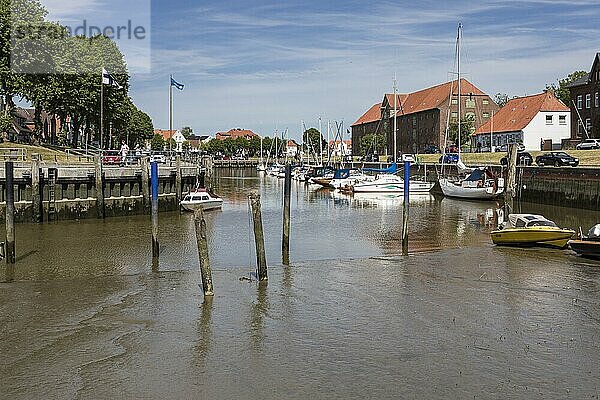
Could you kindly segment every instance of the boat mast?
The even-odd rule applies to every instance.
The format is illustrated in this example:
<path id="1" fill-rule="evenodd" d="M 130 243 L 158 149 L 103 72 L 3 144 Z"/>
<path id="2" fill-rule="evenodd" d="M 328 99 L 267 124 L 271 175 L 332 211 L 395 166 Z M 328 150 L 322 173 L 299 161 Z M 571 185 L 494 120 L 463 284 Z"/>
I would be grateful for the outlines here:
<path id="1" fill-rule="evenodd" d="M 394 149 L 394 153 L 393 160 L 395 165 L 397 162 L 397 87 L 396 74 L 395 72 L 394 79 L 393 91 L 394 99 L 394 125 L 393 123 L 394 128 L 393 137 Z"/>
<path id="2" fill-rule="evenodd" d="M 317 163 L 322 166 L 323 165 L 323 161 L 322 136 L 322 119 L 320 115 L 319 116 L 319 136 L 320 134 L 319 141 L 319 147 L 320 153 L 319 151 L 319 156 L 317 159 Z"/>
<path id="3" fill-rule="evenodd" d="M 461 81 L 460 58 L 461 43 L 462 33 L 462 29 L 463 27 L 461 22 L 458 26 L 457 45 L 457 64 L 458 86 L 458 157 L 460 161 L 461 147 L 461 101 L 462 103 L 461 94 Z"/>

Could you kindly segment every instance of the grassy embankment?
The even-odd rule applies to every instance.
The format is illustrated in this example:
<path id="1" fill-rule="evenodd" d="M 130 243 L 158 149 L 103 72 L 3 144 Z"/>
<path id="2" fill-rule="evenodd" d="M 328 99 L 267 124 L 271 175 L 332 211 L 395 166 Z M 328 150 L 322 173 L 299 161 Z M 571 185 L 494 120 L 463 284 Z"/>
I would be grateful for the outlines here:
<path id="1" fill-rule="evenodd" d="M 498 152 L 496 153 L 465 153 L 461 155 L 463 162 L 468 165 L 498 165 L 501 158 L 507 154 Z M 569 150 L 565 152 L 574 157 L 579 158 L 581 166 L 600 166 L 600 150 Z M 420 160 L 425 163 L 438 163 L 440 156 L 439 154 L 427 154 L 425 155 L 418 155 Z M 536 156 L 543 154 L 548 152 L 532 151 L 530 153 L 535 161 Z"/>

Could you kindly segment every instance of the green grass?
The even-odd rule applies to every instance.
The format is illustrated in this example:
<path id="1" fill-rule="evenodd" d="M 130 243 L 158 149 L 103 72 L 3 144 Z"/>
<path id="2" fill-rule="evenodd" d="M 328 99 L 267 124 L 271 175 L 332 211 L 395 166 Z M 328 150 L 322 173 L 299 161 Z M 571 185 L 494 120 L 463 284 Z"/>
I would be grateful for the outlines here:
<path id="1" fill-rule="evenodd" d="M 50 163 L 56 162 L 61 163 L 81 163 L 86 162 L 85 158 L 80 159 L 77 157 L 72 155 L 70 156 L 65 152 L 47 148 L 46 147 L 30 145 L 8 142 L 0 143 L 0 159 L 7 160 L 11 158 L 11 155 L 16 155 L 20 156 L 22 151 L 25 151 L 26 161 L 30 161 L 33 154 L 37 154 L 41 156 L 43 162 Z M 18 159 L 15 161 L 23 161 L 22 159 Z M 18 151 L 10 151 L 14 149 Z"/>

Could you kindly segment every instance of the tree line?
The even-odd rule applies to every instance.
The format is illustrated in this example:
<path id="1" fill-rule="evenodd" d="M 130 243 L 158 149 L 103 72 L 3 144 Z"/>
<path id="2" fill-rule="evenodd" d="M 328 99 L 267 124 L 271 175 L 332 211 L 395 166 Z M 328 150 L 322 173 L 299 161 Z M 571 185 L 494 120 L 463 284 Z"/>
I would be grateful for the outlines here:
<path id="1" fill-rule="evenodd" d="M 97 143 L 100 139 L 100 96 L 103 67 L 113 76 L 122 88 L 104 85 L 104 148 L 108 142 L 108 127 L 112 125 L 112 135 L 119 141 L 128 138 L 131 146 L 153 137 L 153 125 L 150 117 L 136 107 L 128 93 L 130 76 L 124 57 L 115 42 L 102 35 L 93 37 L 71 36 L 67 28 L 57 23 L 46 20 L 47 11 L 38 0 L 0 0 L 0 132 L 6 136 L 12 125 L 12 114 L 15 107 L 15 98 L 29 102 L 35 109 L 35 120 L 36 128 L 31 141 L 39 143 L 53 139 L 41 137 L 42 127 L 41 110 L 45 111 L 51 115 L 59 118 L 63 126 L 63 132 L 59 132 L 64 145 L 80 147 L 86 137 Z M 69 116 L 70 120 L 71 143 L 64 143 L 66 139 L 65 122 Z"/>

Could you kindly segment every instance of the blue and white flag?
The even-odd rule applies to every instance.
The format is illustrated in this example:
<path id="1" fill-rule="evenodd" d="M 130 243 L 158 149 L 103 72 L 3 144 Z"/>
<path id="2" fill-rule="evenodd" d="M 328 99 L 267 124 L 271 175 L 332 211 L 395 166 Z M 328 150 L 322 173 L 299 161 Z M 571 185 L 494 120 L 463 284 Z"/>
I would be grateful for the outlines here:
<path id="1" fill-rule="evenodd" d="M 174 77 L 171 77 L 171 86 L 177 87 L 176 88 L 180 91 L 184 89 L 184 84 L 179 83 L 172 78 Z"/>
<path id="2" fill-rule="evenodd" d="M 107 72 L 107 70 L 103 68 L 102 71 L 102 84 L 118 87 L 116 88 L 121 89 L 122 87 L 114 78 L 111 74 Z"/>

